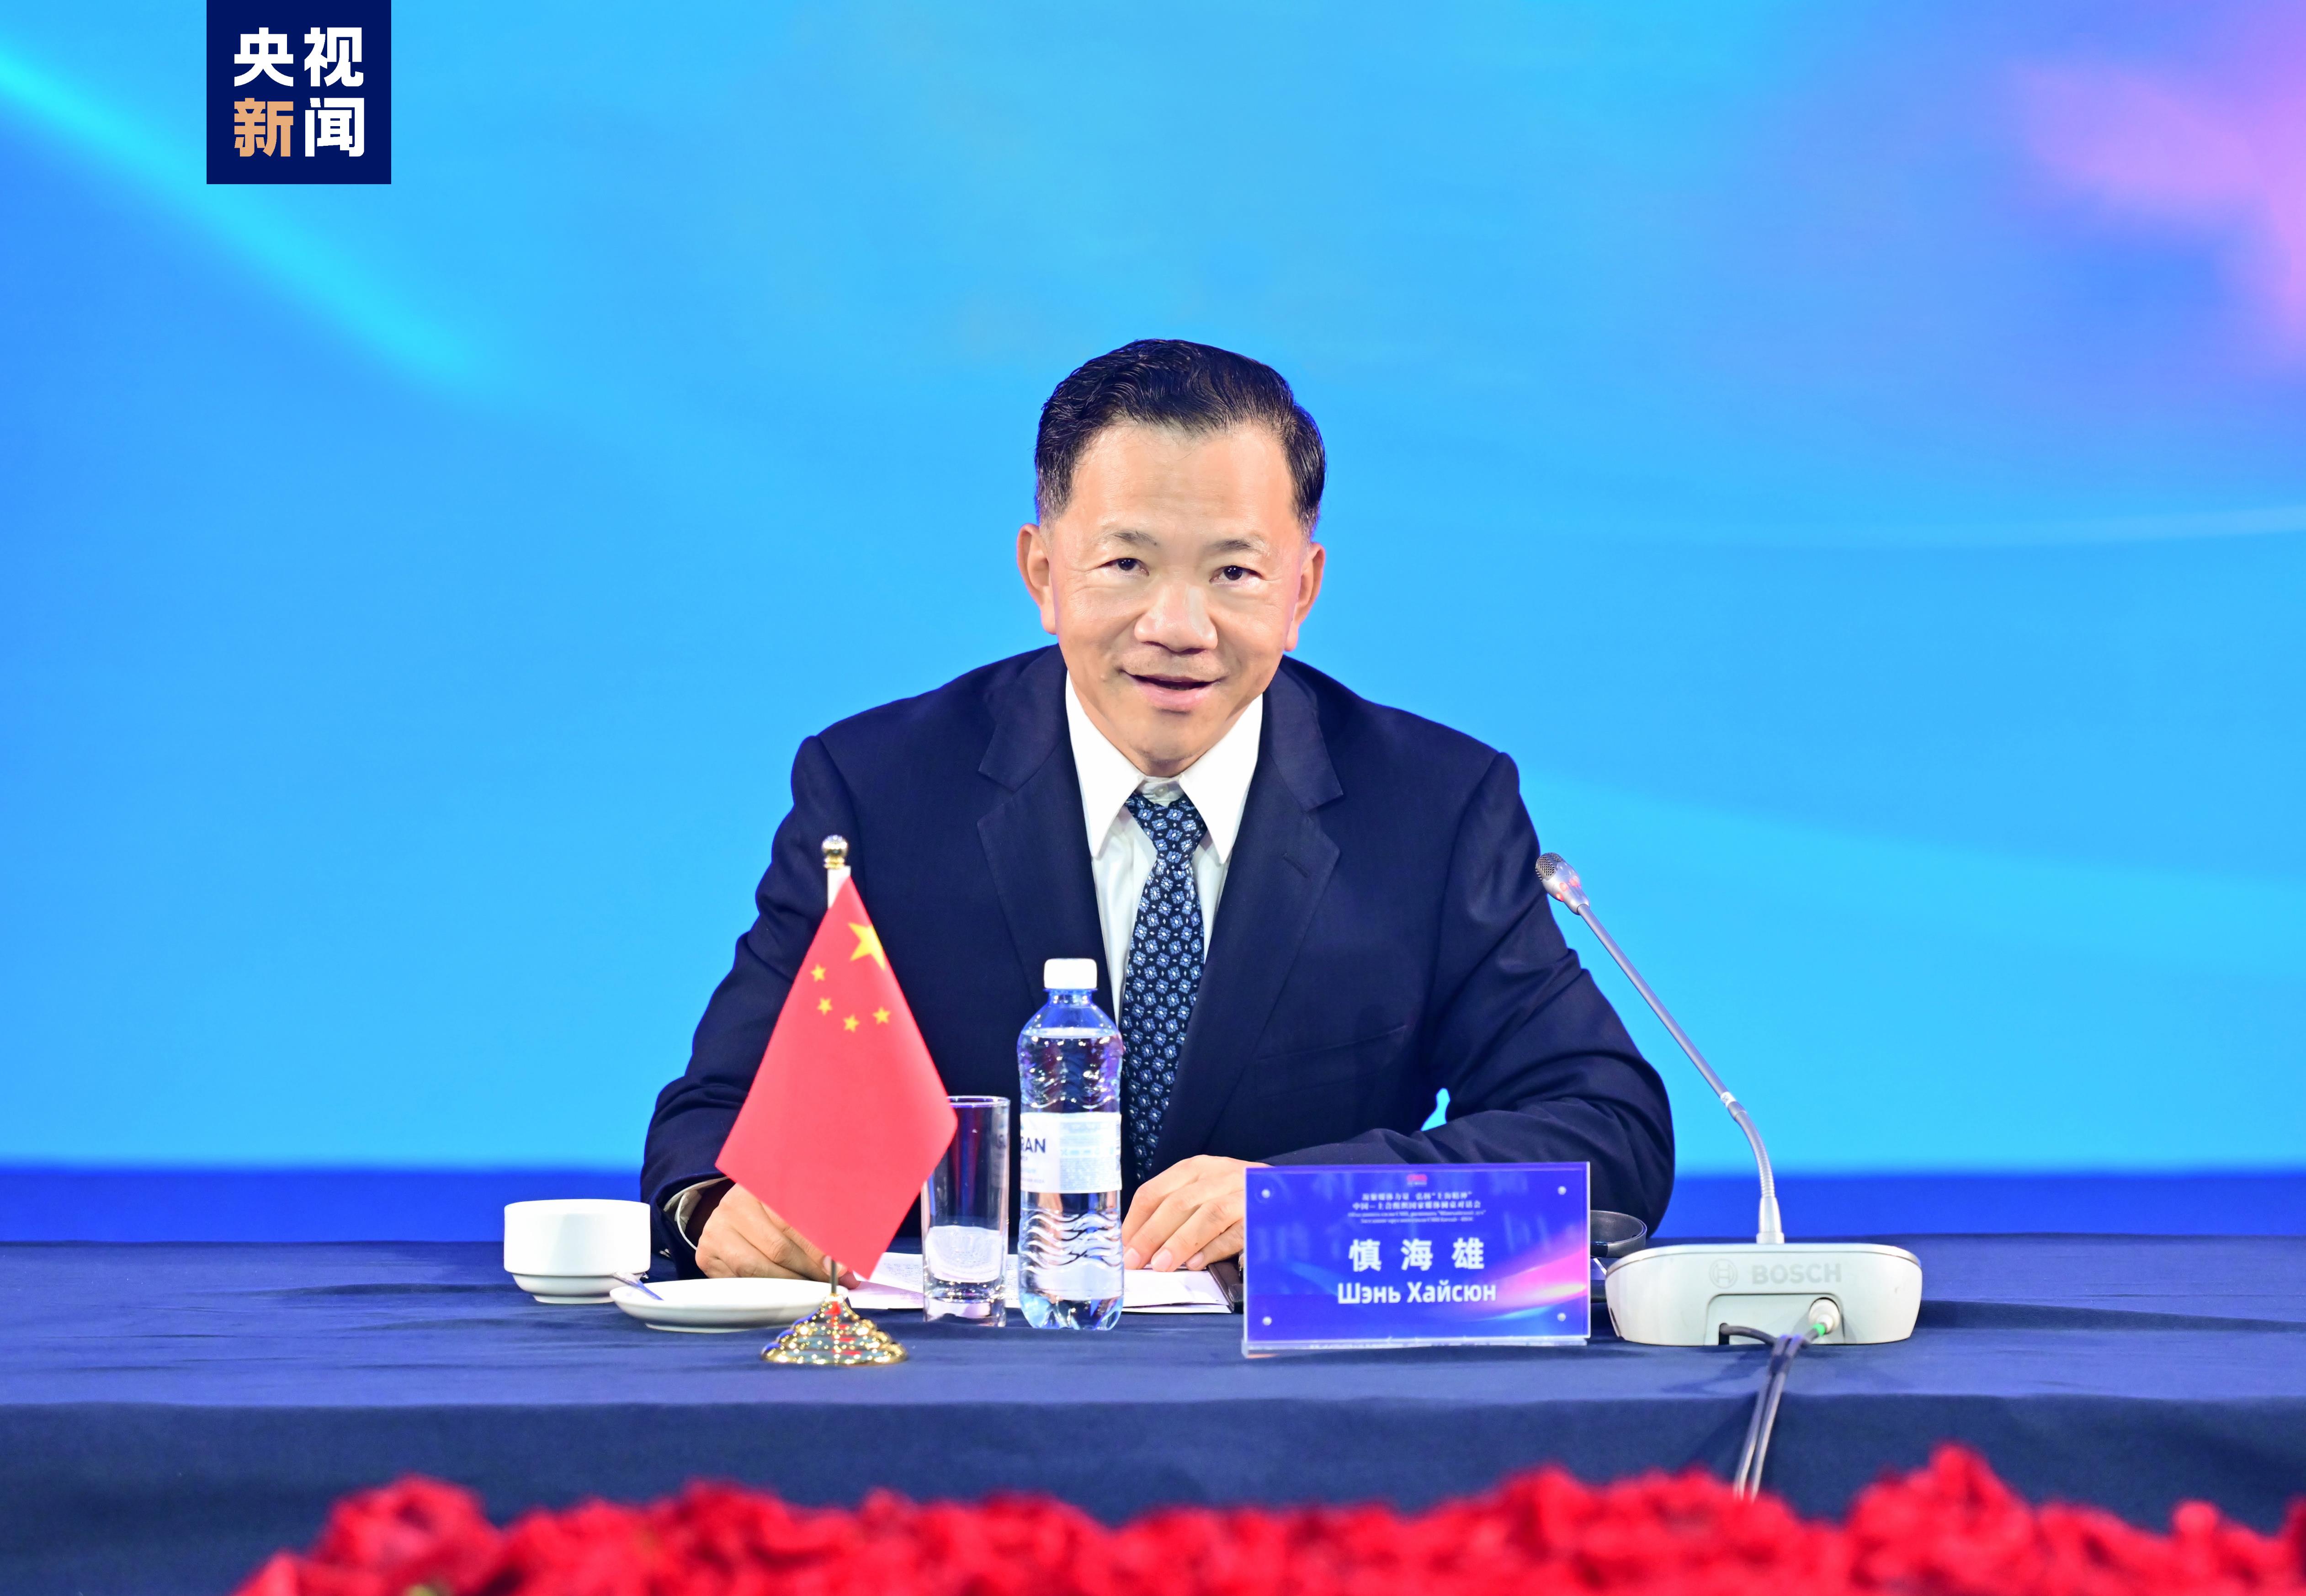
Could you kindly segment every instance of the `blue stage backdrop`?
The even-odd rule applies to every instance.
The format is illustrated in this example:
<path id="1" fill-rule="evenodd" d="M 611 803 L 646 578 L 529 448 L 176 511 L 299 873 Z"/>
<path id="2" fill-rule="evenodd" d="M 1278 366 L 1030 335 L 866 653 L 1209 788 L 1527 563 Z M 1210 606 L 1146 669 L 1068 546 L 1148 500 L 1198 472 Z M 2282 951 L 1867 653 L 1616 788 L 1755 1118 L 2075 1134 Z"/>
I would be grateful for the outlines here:
<path id="1" fill-rule="evenodd" d="M 204 186 L 199 5 L 0 2 L 0 1148 L 29 1203 L 46 1167 L 630 1170 L 647 1112 L 741 926 L 802 735 L 1041 640 L 1010 563 L 1039 399 L 1080 358 L 1145 334 L 1209 339 L 1278 364 L 1328 433 L 1332 580 L 1302 652 L 1365 695 L 1453 722 L 1513 754 L 1539 825 L 1755 1111 L 1785 1167 L 1806 1173 L 2261 1171 L 2306 1166 L 2306 25 L 2288 4 L 1469 4 L 1459 5 L 927 4 L 395 8 L 390 186 Z M 1645 1015 L 1629 1018 L 1674 1087 L 1686 1171 L 1734 1174 L 1742 1145 Z"/>

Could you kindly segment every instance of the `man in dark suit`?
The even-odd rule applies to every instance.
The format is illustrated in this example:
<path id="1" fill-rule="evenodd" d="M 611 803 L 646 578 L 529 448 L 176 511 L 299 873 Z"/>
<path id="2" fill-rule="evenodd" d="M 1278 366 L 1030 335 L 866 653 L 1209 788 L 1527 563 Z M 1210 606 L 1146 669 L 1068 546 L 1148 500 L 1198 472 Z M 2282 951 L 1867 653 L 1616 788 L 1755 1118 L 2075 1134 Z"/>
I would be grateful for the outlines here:
<path id="1" fill-rule="evenodd" d="M 1256 1164 L 1588 1160 L 1593 1204 L 1658 1221 L 1673 1185 L 1673 1136 L 1665 1091 L 1561 936 L 1533 873 L 1539 848 L 1509 758 L 1443 726 L 1365 702 L 1327 676 L 1286 658 L 1320 590 L 1327 550 L 1314 536 L 1326 466 L 1320 432 L 1272 369 L 1206 345 L 1148 339 L 1089 362 L 1044 406 L 1036 453 L 1038 521 L 1018 533 L 1019 569 L 1057 646 L 986 666 L 929 693 L 842 721 L 802 745 L 753 925 L 697 1027 L 689 1067 L 659 1096 L 642 1176 L 665 1252 L 709 1274 L 817 1275 L 822 1255 L 713 1166 L 825 904 L 820 839 L 850 839 L 856 882 L 949 1090 L 1014 1097 L 1016 1032 L 1040 1003 L 1045 960 L 1098 955 L 1105 1002 L 1123 1031 L 1124 1261 L 1132 1267 L 1196 1267 L 1241 1250 L 1245 1169 Z M 1444 1088 L 1447 1122 L 1420 1129 Z"/>

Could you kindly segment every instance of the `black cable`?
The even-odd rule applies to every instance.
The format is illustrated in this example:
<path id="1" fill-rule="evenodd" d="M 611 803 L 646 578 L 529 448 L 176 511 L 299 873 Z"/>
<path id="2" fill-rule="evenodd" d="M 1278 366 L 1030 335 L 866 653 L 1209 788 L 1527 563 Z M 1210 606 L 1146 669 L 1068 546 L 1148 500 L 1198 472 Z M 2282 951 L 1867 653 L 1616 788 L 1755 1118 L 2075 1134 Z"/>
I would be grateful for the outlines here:
<path id="1" fill-rule="evenodd" d="M 1759 1439 L 1762 1411 L 1758 1399 L 1749 1420 L 1738 1460 L 1732 1480 L 1733 1487 L 1743 1494 L 1743 1485 Z M 1733 1326 L 1723 1323 L 1717 1327 L 1717 1344 L 1726 1344 L 1734 1336 L 1741 1336 L 1772 1344 L 1771 1370 L 1773 1376 L 1777 1364 L 1774 1350 L 1775 1337 L 1766 1332 L 1745 1326 Z"/>
<path id="2" fill-rule="evenodd" d="M 1772 1353 L 1772 1373 L 1761 1396 L 1757 1398 L 1756 1412 L 1760 1421 L 1759 1436 L 1745 1485 L 1745 1492 L 1749 1498 L 1758 1492 L 1776 1417 L 1794 1357 L 1817 1336 L 1815 1326 L 1799 1336 L 1781 1336 Z"/>
<path id="3" fill-rule="evenodd" d="M 1738 1465 L 1731 1479 L 1734 1492 L 1748 1498 L 1757 1494 L 1775 1421 L 1793 1360 L 1803 1348 L 1829 1333 L 1840 1324 L 1839 1306 L 1828 1300 L 1820 1304 L 1830 1310 L 1830 1317 L 1814 1319 L 1801 1333 L 1773 1336 L 1748 1327 L 1722 1324 L 1717 1327 L 1717 1344 L 1725 1344 L 1734 1336 L 1771 1343 L 1771 1353 L 1764 1383 L 1755 1399 Z"/>

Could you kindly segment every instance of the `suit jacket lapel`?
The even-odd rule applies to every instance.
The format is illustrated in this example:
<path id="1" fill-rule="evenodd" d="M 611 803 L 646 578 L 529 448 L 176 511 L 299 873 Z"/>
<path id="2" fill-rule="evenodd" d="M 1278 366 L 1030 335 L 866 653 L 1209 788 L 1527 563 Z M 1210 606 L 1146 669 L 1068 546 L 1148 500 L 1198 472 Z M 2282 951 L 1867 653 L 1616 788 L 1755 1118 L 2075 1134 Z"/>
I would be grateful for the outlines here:
<path id="1" fill-rule="evenodd" d="M 1267 693 L 1265 722 L 1259 758 L 1207 953 L 1202 981 L 1154 1162 L 1163 1167 L 1201 1150 L 1254 1051 L 1337 863 L 1337 850 L 1313 812 L 1343 792 L 1322 738 L 1313 696 L 1284 663 Z"/>
<path id="2" fill-rule="evenodd" d="M 1044 960 L 1054 957 L 1095 957 L 1101 969 L 1106 960 L 1089 854 L 1084 839 L 1080 794 L 1065 723 L 1063 696 L 1064 669 L 1061 655 L 1051 647 L 1024 669 L 994 705 L 995 728 L 979 772 L 1012 790 L 979 820 L 978 828 L 1011 935 L 1029 984 L 1038 989 Z"/>

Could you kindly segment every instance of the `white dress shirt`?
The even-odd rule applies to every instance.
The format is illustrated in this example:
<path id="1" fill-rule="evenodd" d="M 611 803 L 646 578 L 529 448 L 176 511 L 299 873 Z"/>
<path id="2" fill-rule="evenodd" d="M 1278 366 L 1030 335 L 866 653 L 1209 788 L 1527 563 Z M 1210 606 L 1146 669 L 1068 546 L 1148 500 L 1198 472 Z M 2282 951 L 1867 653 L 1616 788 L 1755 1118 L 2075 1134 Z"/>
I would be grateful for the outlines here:
<path id="1" fill-rule="evenodd" d="M 1143 883 L 1157 860 L 1152 843 L 1125 806 L 1128 798 L 1140 790 L 1156 804 L 1171 804 L 1181 792 L 1190 798 L 1203 820 L 1206 834 L 1193 853 L 1194 874 L 1203 923 L 1204 957 L 1257 764 L 1263 714 L 1263 696 L 1252 701 L 1218 742 L 1175 778 L 1149 778 L 1109 742 L 1087 715 L 1068 677 L 1064 688 L 1065 706 L 1088 842 L 1115 1017 Z"/>

